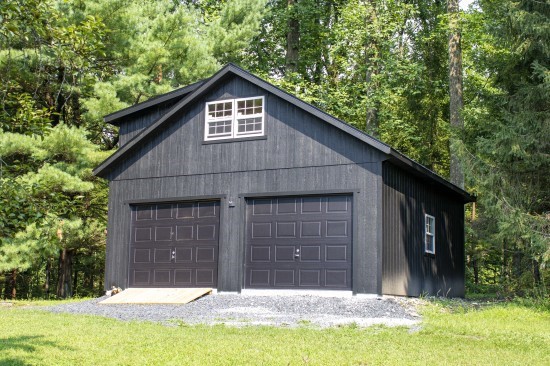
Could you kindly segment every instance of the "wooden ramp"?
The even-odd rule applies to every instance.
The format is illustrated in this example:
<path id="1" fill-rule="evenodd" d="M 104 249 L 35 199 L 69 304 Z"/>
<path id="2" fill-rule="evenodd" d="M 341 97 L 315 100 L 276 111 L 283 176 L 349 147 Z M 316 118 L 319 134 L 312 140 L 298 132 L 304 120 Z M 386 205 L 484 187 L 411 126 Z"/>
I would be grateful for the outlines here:
<path id="1" fill-rule="evenodd" d="M 129 288 L 116 295 L 112 296 L 107 299 L 100 302 L 100 304 L 186 304 L 204 295 L 212 293 L 212 288 Z"/>

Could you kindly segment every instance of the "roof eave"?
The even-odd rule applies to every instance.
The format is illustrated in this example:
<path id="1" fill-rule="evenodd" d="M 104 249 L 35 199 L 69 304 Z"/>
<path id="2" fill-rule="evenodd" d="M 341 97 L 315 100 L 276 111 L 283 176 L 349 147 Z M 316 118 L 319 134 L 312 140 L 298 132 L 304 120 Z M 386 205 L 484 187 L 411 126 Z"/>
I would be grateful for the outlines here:
<path id="1" fill-rule="evenodd" d="M 476 197 L 445 179 L 429 169 L 417 162 L 409 158 L 392 148 L 389 154 L 391 161 L 416 172 L 423 176 L 427 177 L 439 184 L 443 185 L 446 189 L 451 191 L 454 194 L 460 196 L 464 203 L 474 202 L 476 201 Z"/>

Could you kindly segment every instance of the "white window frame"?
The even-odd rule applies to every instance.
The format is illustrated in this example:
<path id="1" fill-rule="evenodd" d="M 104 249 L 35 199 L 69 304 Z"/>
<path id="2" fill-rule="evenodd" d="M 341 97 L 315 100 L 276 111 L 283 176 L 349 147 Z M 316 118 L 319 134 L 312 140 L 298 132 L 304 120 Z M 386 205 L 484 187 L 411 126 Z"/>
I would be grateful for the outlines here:
<path id="1" fill-rule="evenodd" d="M 207 102 L 205 107 L 204 140 L 209 141 L 231 139 L 264 136 L 265 130 L 265 96 L 256 96 L 254 97 L 220 100 L 217 101 Z M 238 104 L 239 101 L 255 100 L 260 98 L 262 102 L 262 113 L 241 116 L 237 116 Z M 213 135 L 209 135 L 209 122 L 225 121 L 231 119 L 231 134 L 226 136 Z M 232 111 L 231 116 L 219 117 L 210 117 L 208 111 L 210 105 L 219 104 L 222 103 L 232 103 Z M 246 119 L 249 118 L 261 118 L 261 130 L 249 132 L 238 132 L 238 126 L 239 120 Z"/>
<path id="2" fill-rule="evenodd" d="M 425 253 L 427 253 L 435 255 L 435 242 L 436 244 L 435 238 L 436 240 L 435 233 L 435 217 L 425 213 L 424 234 L 423 240 L 424 244 L 424 249 Z M 427 239 L 428 235 L 431 239 L 431 247 L 434 249 L 429 249 Z M 431 220 L 431 232 L 428 232 L 428 221 Z"/>

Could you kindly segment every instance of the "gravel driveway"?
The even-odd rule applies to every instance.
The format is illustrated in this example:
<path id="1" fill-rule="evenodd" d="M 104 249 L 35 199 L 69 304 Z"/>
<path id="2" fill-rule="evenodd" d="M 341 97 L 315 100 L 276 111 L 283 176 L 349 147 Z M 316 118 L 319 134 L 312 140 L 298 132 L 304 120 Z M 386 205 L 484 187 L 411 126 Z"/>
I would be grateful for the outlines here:
<path id="1" fill-rule="evenodd" d="M 119 304 L 105 305 L 97 304 L 106 297 L 80 302 L 49 307 L 45 309 L 57 313 L 93 314 L 128 321 L 134 320 L 160 322 L 167 325 L 175 325 L 181 322 L 188 324 L 223 324 L 235 326 L 262 325 L 283 326 L 291 327 L 307 325 L 318 327 L 327 327 L 352 324 L 363 327 L 378 324 L 390 326 L 411 326 L 419 322 L 420 318 L 414 309 L 413 300 L 398 298 L 384 298 L 378 299 L 354 297 L 283 296 L 268 296 L 225 294 L 205 296 L 185 305 L 137 305 Z"/>

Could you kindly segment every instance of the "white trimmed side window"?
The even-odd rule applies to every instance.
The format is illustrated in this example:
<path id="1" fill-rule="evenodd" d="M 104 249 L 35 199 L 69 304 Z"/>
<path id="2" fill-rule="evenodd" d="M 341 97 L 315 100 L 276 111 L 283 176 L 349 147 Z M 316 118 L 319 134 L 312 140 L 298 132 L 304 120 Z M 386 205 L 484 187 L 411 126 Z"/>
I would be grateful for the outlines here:
<path id="1" fill-rule="evenodd" d="M 425 253 L 435 254 L 435 219 L 432 215 L 425 214 L 425 236 L 424 240 L 425 248 Z"/>
<path id="2" fill-rule="evenodd" d="M 232 99 L 206 103 L 205 136 L 205 141 L 246 137 L 260 136 L 264 136 L 264 96 L 259 97 Z"/>

